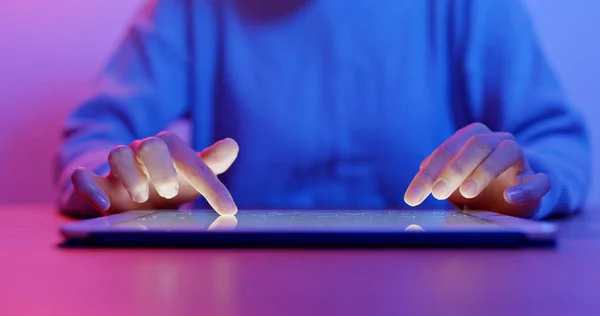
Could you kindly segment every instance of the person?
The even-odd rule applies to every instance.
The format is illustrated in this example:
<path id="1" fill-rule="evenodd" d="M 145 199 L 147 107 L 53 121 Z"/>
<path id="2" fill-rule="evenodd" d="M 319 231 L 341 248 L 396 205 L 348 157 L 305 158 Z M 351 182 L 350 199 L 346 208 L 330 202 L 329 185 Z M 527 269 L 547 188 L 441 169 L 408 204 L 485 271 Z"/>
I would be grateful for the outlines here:
<path id="1" fill-rule="evenodd" d="M 526 9 L 519 0 L 360 1 L 330 0 L 253 0 L 201 1 L 149 1 L 140 12 L 100 78 L 92 95 L 67 118 L 63 143 L 58 153 L 57 176 L 60 210 L 69 215 L 95 216 L 137 209 L 174 209 L 195 201 L 195 207 L 210 206 L 220 214 L 235 214 L 239 208 L 314 209 L 399 209 L 407 207 L 441 209 L 453 207 L 483 209 L 521 217 L 539 219 L 574 213 L 584 205 L 590 167 L 588 136 L 580 114 L 569 105 L 539 45 Z M 178 119 L 188 119 L 193 127 L 189 144 L 167 128 Z"/>

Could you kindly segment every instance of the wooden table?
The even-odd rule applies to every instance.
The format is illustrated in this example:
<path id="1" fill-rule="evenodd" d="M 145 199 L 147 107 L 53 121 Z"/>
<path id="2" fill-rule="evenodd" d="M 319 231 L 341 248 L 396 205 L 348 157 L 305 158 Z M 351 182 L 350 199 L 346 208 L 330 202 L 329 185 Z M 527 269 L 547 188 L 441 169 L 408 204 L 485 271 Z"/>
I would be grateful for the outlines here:
<path id="1" fill-rule="evenodd" d="M 211 250 L 195 249 L 68 249 L 57 247 L 61 240 L 57 227 L 71 220 L 58 215 L 50 206 L 1 206 L 0 211 L 0 315 L 243 315 L 247 316 L 290 315 L 594 315 L 600 315 L 600 214 L 591 210 L 580 216 L 561 224 L 561 239 L 556 249 L 496 250 Z"/>

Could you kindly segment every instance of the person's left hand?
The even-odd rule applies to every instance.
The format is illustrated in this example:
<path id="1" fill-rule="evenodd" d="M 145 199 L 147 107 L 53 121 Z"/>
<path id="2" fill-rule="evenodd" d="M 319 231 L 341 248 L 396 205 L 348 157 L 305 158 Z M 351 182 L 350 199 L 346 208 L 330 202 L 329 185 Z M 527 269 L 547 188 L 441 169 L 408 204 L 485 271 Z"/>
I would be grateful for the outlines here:
<path id="1" fill-rule="evenodd" d="M 550 190 L 551 184 L 549 177 L 542 173 L 535 173 L 531 168 L 521 148 L 512 134 L 503 132 L 493 132 L 482 123 L 473 123 L 461 129 L 448 139 L 421 163 L 420 169 L 405 192 L 405 202 L 412 206 L 420 205 L 431 193 L 437 199 L 448 199 L 457 206 L 466 206 L 472 209 L 481 209 L 521 217 L 531 217 L 539 209 L 541 198 Z"/>

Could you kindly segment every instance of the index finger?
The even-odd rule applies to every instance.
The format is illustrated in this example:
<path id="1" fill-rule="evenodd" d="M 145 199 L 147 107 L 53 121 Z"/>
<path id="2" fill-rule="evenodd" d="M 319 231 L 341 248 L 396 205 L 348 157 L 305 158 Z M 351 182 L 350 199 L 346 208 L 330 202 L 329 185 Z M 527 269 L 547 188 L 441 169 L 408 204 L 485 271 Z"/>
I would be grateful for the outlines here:
<path id="1" fill-rule="evenodd" d="M 237 208 L 230 193 L 227 189 L 214 173 L 202 160 L 197 153 L 178 137 L 172 133 L 164 132 L 158 135 L 167 145 L 171 154 L 174 165 L 178 172 L 196 190 L 205 197 L 207 201 L 216 212 L 222 215 L 233 215 L 237 212 Z"/>
<path id="2" fill-rule="evenodd" d="M 461 149 L 466 142 L 474 135 L 492 132 L 489 128 L 483 124 L 479 123 L 473 123 L 458 131 L 439 146 L 421 165 L 420 169 L 410 184 L 406 191 L 404 199 L 407 204 L 414 206 L 421 204 L 431 193 L 433 184 L 445 167 Z"/>

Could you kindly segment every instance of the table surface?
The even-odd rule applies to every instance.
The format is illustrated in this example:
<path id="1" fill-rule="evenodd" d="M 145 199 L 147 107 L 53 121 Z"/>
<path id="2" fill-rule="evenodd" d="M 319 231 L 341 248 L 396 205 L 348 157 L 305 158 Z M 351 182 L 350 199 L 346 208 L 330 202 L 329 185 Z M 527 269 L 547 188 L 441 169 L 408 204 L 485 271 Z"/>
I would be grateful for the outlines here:
<path id="1" fill-rule="evenodd" d="M 553 249 L 386 249 L 335 250 L 143 249 L 70 249 L 57 246 L 62 240 L 58 232 L 59 226 L 73 220 L 60 216 L 52 207 L 43 206 L 0 206 L 0 315 L 246 315 L 448 315 L 600 315 L 600 213 L 590 210 L 561 224 L 559 245 Z"/>

